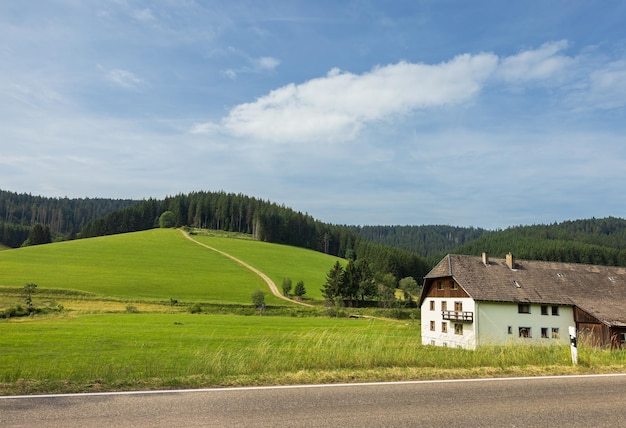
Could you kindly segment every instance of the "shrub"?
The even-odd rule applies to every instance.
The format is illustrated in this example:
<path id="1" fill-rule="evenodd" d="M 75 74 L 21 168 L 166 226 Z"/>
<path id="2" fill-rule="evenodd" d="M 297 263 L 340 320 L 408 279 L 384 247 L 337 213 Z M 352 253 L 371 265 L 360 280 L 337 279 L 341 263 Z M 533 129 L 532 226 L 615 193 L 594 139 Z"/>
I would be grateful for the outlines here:
<path id="1" fill-rule="evenodd" d="M 8 308 L 4 311 L 0 312 L 0 317 L 5 318 L 19 317 L 28 316 L 31 312 L 26 308 L 19 304 L 16 305 L 16 306 Z"/>
<path id="2" fill-rule="evenodd" d="M 189 308 L 190 313 L 194 314 L 201 313 L 202 311 L 202 307 L 199 303 L 195 303 Z"/>
<path id="3" fill-rule="evenodd" d="M 176 215 L 171 211 L 164 211 L 159 218 L 159 227 L 162 228 L 168 228 L 175 227 L 176 223 Z"/>

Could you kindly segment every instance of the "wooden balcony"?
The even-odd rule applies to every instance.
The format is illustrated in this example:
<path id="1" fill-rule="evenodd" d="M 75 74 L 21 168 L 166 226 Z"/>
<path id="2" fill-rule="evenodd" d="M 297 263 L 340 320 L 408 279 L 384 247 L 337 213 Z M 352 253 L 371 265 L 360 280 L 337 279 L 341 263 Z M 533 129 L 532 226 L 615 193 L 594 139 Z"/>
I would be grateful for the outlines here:
<path id="1" fill-rule="evenodd" d="M 457 321 L 462 322 L 466 322 L 473 323 L 473 312 L 465 311 L 442 311 L 442 316 L 444 320 Z"/>

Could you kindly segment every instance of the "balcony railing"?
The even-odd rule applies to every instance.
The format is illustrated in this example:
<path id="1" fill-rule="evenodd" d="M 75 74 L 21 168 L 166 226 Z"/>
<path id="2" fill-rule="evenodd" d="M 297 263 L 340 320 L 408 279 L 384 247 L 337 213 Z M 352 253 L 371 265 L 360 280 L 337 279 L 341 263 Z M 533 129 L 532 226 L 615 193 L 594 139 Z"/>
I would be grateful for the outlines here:
<path id="1" fill-rule="evenodd" d="M 456 321 L 467 322 L 473 322 L 473 312 L 465 311 L 442 311 L 442 316 L 444 320 Z"/>

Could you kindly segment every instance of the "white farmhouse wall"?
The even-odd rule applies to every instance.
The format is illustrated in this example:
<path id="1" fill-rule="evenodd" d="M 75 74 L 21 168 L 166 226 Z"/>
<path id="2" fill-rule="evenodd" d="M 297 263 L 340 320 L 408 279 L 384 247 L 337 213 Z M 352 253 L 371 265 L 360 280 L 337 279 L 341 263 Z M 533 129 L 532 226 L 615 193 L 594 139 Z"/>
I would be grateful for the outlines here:
<path id="1" fill-rule="evenodd" d="M 552 315 L 552 306 L 548 304 L 548 315 L 542 315 L 541 304 L 530 304 L 530 313 L 518 313 L 518 303 L 476 302 L 475 324 L 477 324 L 478 333 L 477 338 L 480 345 L 493 344 L 522 343 L 545 344 L 552 344 L 556 341 L 564 344 L 569 343 L 568 326 L 575 325 L 574 321 L 573 308 L 569 306 L 559 306 L 558 315 Z M 531 338 L 519 338 L 519 327 L 530 327 Z M 552 328 L 559 328 L 559 339 L 552 339 Z M 548 328 L 548 339 L 541 337 L 542 328 Z"/>
<path id="2" fill-rule="evenodd" d="M 423 301 L 421 309 L 421 325 L 422 345 L 429 345 L 455 347 L 460 347 L 468 349 L 474 349 L 476 345 L 475 323 L 448 320 L 444 320 L 442 314 L 441 304 L 444 300 L 447 305 L 447 311 L 455 311 L 455 302 L 461 302 L 463 312 L 473 312 L 475 318 L 475 307 L 473 299 L 469 298 L 449 297 L 451 298 L 432 298 L 428 297 Z M 461 324 L 463 327 L 463 335 L 455 334 L 455 324 Z M 442 331 L 442 323 L 447 323 L 447 332 Z M 430 310 L 430 302 L 435 301 L 435 306 L 434 310 Z M 431 331 L 431 321 L 434 321 L 435 326 L 435 330 Z"/>

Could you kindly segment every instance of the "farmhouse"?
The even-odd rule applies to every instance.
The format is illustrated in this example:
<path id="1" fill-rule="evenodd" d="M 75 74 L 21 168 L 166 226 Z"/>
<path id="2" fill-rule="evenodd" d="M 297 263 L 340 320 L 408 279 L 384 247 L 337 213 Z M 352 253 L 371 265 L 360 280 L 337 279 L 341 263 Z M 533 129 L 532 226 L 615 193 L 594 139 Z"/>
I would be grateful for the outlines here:
<path id="1" fill-rule="evenodd" d="M 535 343 L 569 343 L 568 326 L 575 326 L 580 337 L 585 336 L 594 346 L 626 347 L 626 268 L 540 261 L 517 261 L 510 252 L 505 259 L 490 259 L 486 252 L 480 257 L 447 254 L 426 276 L 419 303 L 421 310 L 422 343 L 426 345 L 457 347 L 473 349 L 482 344 Z"/>

